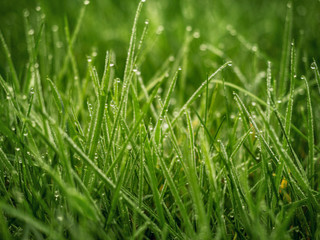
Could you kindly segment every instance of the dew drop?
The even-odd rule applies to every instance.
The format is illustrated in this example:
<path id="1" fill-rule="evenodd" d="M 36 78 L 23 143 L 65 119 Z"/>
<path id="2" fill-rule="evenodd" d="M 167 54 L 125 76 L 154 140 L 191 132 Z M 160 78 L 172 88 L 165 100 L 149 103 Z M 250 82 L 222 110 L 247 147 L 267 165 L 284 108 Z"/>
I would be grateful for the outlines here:
<path id="1" fill-rule="evenodd" d="M 157 29 L 156 34 L 159 35 L 163 32 L 164 28 L 161 24 Z"/>
<path id="2" fill-rule="evenodd" d="M 28 32 L 28 35 L 33 35 L 34 33 L 34 29 L 30 29 Z"/>
<path id="3" fill-rule="evenodd" d="M 90 3 L 90 1 L 89 0 L 85 0 L 84 3 L 84 5 L 89 5 Z"/>
<path id="4" fill-rule="evenodd" d="M 200 33 L 198 32 L 194 32 L 193 34 L 193 38 L 197 39 L 200 38 Z"/>
<path id="5" fill-rule="evenodd" d="M 27 17 L 31 14 L 30 13 L 26 8 L 23 12 L 24 17 Z"/>
<path id="6" fill-rule="evenodd" d="M 207 49 L 207 45 L 205 44 L 201 44 L 200 47 L 201 52 L 202 51 L 206 51 Z"/>
<path id="7" fill-rule="evenodd" d="M 254 45 L 251 50 L 254 52 L 257 52 L 258 48 L 256 45 Z"/>

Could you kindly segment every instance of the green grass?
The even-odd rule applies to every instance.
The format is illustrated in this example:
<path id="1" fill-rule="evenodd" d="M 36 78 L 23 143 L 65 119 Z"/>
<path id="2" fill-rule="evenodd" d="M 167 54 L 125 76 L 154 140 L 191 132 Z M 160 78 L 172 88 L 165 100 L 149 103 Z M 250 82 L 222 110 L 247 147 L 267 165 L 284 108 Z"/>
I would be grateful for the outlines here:
<path id="1" fill-rule="evenodd" d="M 0 4 L 0 9 L 8 9 L 0 17 L 0 149 L 0 239 L 320 239 L 320 178 L 319 173 L 320 139 L 320 107 L 319 38 L 318 34 L 320 2 L 314 1 L 281 3 L 277 1 L 262 1 L 258 5 L 249 1 L 238 3 L 230 0 L 213 2 L 207 1 L 106 1 L 86 2 L 38 1 L 18 5 L 13 1 Z"/>

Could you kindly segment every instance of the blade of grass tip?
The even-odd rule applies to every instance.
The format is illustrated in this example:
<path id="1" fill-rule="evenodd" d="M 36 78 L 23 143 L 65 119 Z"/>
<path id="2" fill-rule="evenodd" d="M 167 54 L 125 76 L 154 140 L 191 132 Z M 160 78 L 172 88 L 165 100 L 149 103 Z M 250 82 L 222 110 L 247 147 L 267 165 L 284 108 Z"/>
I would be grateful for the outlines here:
<path id="1" fill-rule="evenodd" d="M 152 82 L 155 84 L 151 84 L 152 88 L 148 89 L 145 86 L 141 77 L 142 76 L 138 76 L 138 82 L 140 83 L 140 87 L 141 87 L 143 93 L 139 96 L 139 100 L 142 101 L 144 96 L 147 102 L 149 100 L 149 96 L 148 91 L 150 90 L 160 82 L 162 82 L 164 80 L 165 76 L 165 74 L 164 74 L 162 75 L 154 81 Z M 151 106 L 151 110 L 153 118 L 156 120 L 158 119 L 158 115 L 157 112 L 154 107 L 152 103 Z"/>
<path id="2" fill-rule="evenodd" d="M 238 151 L 243 144 L 244 142 L 250 134 L 250 131 L 251 133 L 253 127 L 252 127 L 241 137 L 236 145 L 236 146 L 233 150 L 230 156 L 230 159 L 232 159 Z"/>
<path id="3" fill-rule="evenodd" d="M 31 69 L 29 69 L 33 66 L 37 59 L 39 48 L 40 42 L 44 27 L 44 23 L 43 21 L 38 32 L 35 43 L 34 48 L 31 47 L 30 38 L 34 37 L 32 36 L 31 35 L 27 37 L 28 46 L 28 50 L 29 54 L 33 53 L 30 57 L 30 61 L 27 72 L 29 73 Z M 24 82 L 23 91 L 25 93 L 27 93 L 31 87 L 31 79 L 32 79 L 27 73 L 26 81 Z M 26 27 L 27 29 L 30 28 L 29 23 L 27 19 L 25 19 L 26 23 Z M 32 53 L 31 49 L 34 49 Z M 31 30 L 32 29 L 28 30 L 31 31 Z"/>
<path id="4" fill-rule="evenodd" d="M 90 142 L 89 149 L 89 158 L 91 158 L 92 159 L 96 151 L 98 145 L 98 141 L 100 136 L 101 131 L 101 127 L 105 109 L 106 97 L 104 91 L 100 94 L 97 106 L 98 112 L 98 113 L 96 116 L 96 118 L 93 123 L 94 125 L 93 130 L 93 134 L 92 138 Z"/>
<path id="5" fill-rule="evenodd" d="M 128 92 L 129 91 L 125 89 L 129 89 L 128 80 L 125 80 L 124 84 L 123 85 L 121 97 L 118 109 L 117 110 L 116 115 L 114 119 L 114 122 L 113 127 L 111 133 L 110 139 L 107 150 L 107 156 L 109 156 L 113 140 L 114 140 L 117 128 L 120 123 L 120 118 L 122 111 L 123 106 L 126 104 L 126 97 Z M 139 5 L 141 9 L 141 2 Z M 139 8 L 138 6 L 138 9 L 140 12 Z M 128 52 L 128 56 L 129 58 L 129 54 Z M 126 118 L 124 117 L 123 117 L 124 119 Z M 106 167 L 106 164 L 105 165 Z"/>
<path id="6" fill-rule="evenodd" d="M 129 142 L 133 136 L 140 123 L 143 119 L 144 115 L 145 116 L 149 109 L 151 104 L 155 97 L 162 82 L 156 86 L 151 95 L 149 101 L 145 104 L 143 108 L 140 116 L 135 123 L 130 133 L 127 137 L 120 150 L 115 160 L 113 161 L 106 174 L 108 176 L 120 159 L 122 158 L 123 154 L 125 151 Z"/>
<path id="7" fill-rule="evenodd" d="M 55 230 L 42 222 L 38 220 L 29 214 L 24 211 L 19 210 L 1 201 L 0 202 L 0 209 L 1 209 L 11 216 L 19 219 L 23 221 L 31 226 L 47 235 L 57 239 L 60 239 L 61 237 Z"/>
<path id="8" fill-rule="evenodd" d="M 318 86 L 319 93 L 320 95 L 320 73 L 316 62 L 313 58 L 313 63 L 311 64 L 311 68 L 314 72 L 316 81 Z"/>
<path id="9" fill-rule="evenodd" d="M 225 79 L 226 78 L 222 77 L 223 87 L 223 93 L 225 101 L 226 111 L 226 118 L 228 127 L 231 128 L 230 117 L 230 108 L 228 99 L 226 86 L 225 83 Z M 230 135 L 230 139 L 232 137 L 231 133 Z"/>
<path id="10" fill-rule="evenodd" d="M 247 116 L 252 124 L 256 132 L 259 139 L 265 146 L 267 151 L 272 158 L 275 162 L 275 163 L 279 163 L 279 160 L 275 154 L 272 150 L 270 146 L 262 135 L 260 131 L 260 130 L 252 117 L 242 101 L 238 95 L 234 92 L 234 98 L 238 104 L 243 110 L 243 111 Z"/>
<path id="11" fill-rule="evenodd" d="M 77 93 L 79 94 L 81 90 L 80 91 L 79 80 L 79 72 L 77 67 L 76 60 L 74 55 L 73 50 L 72 48 L 68 48 L 68 49 L 70 56 L 71 66 L 73 71 L 74 77 L 74 85 L 73 83 L 72 87 L 76 87 Z M 70 43 L 71 39 L 70 36 L 69 25 L 67 21 L 68 20 L 66 20 L 65 27 L 65 32 L 67 43 Z"/>
<path id="12" fill-rule="evenodd" d="M 1 44 L 4 50 L 7 61 L 8 62 L 12 77 L 14 88 L 15 86 L 15 90 L 18 94 L 20 91 L 20 86 L 17 74 L 15 69 L 14 66 L 11 56 L 11 54 L 3 36 L 2 32 L 0 30 L 0 36 Z"/>
<path id="13" fill-rule="evenodd" d="M 271 83 L 272 77 L 271 66 L 271 62 L 269 61 L 268 60 L 267 75 L 266 81 L 267 85 L 267 119 L 269 124 L 270 122 L 271 111 L 270 106 L 271 102 L 273 102 L 272 94 L 273 90 Z"/>
<path id="14" fill-rule="evenodd" d="M 220 130 L 224 122 L 225 118 L 225 117 L 224 115 L 219 126 L 218 127 L 216 132 L 214 136 L 212 138 L 212 136 L 209 131 L 205 124 L 205 123 L 198 113 L 195 108 L 192 108 L 194 112 L 198 118 L 201 124 L 204 128 L 206 135 L 209 137 L 210 141 L 210 150 L 212 149 L 213 145 L 214 144 Z"/>
<path id="15" fill-rule="evenodd" d="M 80 10 L 79 16 L 76 23 L 74 31 L 71 37 L 68 42 L 68 50 L 66 55 L 65 56 L 64 61 L 62 66 L 63 66 L 58 75 L 58 82 L 57 80 L 58 86 L 60 86 L 60 82 L 63 77 L 68 69 L 69 62 L 70 56 L 71 58 L 72 51 L 71 51 L 74 45 L 75 41 L 77 37 L 83 20 L 86 8 L 86 7 L 89 3 L 90 2 L 86 0 L 85 2 L 84 0 L 84 4 Z"/>
<path id="16" fill-rule="evenodd" d="M 210 239 L 210 228 L 207 216 L 205 210 L 200 189 L 197 178 L 196 169 L 195 158 L 194 147 L 195 149 L 194 142 L 194 134 L 192 126 L 190 114 L 186 111 L 185 110 L 187 120 L 189 140 L 189 145 L 190 155 L 192 156 L 186 158 L 186 163 L 187 169 L 186 173 L 190 183 L 190 190 L 194 205 L 196 214 L 197 215 L 199 220 L 197 223 L 197 225 L 199 229 L 199 237 L 202 239 Z"/>
<path id="17" fill-rule="evenodd" d="M 109 90 L 110 92 L 111 85 L 109 85 L 110 81 L 110 67 L 112 67 L 111 64 L 112 55 L 108 51 L 106 52 L 105 63 L 104 70 L 101 82 L 101 88 L 104 93 L 108 96 Z"/>
<path id="18" fill-rule="evenodd" d="M 130 75 L 132 76 L 130 73 L 132 69 L 133 65 L 134 55 L 135 48 L 134 50 L 136 38 L 137 24 L 140 14 L 143 4 L 145 1 L 146 0 L 141 0 L 138 5 L 135 16 L 131 34 L 127 56 L 124 73 L 124 86 L 129 86 Z M 126 99 L 127 99 L 128 90 L 129 88 L 127 87 L 123 87 L 122 90 L 121 94 L 121 98 Z M 125 110 L 124 113 L 125 115 Z"/>
<path id="19" fill-rule="evenodd" d="M 287 12 L 285 22 L 285 26 L 283 39 L 282 52 L 281 57 L 280 70 L 279 83 L 280 83 L 278 95 L 281 99 L 284 96 L 287 84 L 288 72 L 290 57 L 290 47 L 292 31 L 293 8 L 292 3 L 290 0 L 287 4 Z"/>
<path id="20" fill-rule="evenodd" d="M 177 120 L 181 117 L 184 112 L 198 97 L 205 89 L 207 84 L 207 82 L 211 82 L 212 79 L 220 72 L 225 68 L 229 66 L 231 66 L 232 62 L 230 61 L 228 61 L 220 67 L 212 74 L 210 75 L 208 79 L 203 82 L 200 86 L 188 100 L 184 105 L 179 112 L 172 121 L 172 125 L 174 126 Z"/>
<path id="21" fill-rule="evenodd" d="M 89 134 L 90 139 L 89 140 L 89 146 L 88 150 L 90 159 L 93 159 L 94 156 L 98 145 L 98 142 L 100 135 L 102 124 L 105 111 L 105 105 L 107 100 L 108 82 L 106 82 L 106 80 L 109 76 L 110 72 L 110 58 L 108 52 L 106 58 L 105 68 L 104 72 L 99 91 L 97 107 L 96 106 L 97 111 L 92 122 L 91 121 L 92 126 L 90 127 L 91 129 L 92 127 L 91 132 L 93 132 L 93 136 L 91 137 L 92 134 Z M 90 173 L 86 175 L 89 177 Z"/>
<path id="22" fill-rule="evenodd" d="M 93 65 L 92 67 L 92 62 L 89 62 L 89 70 L 91 78 L 93 82 L 94 92 L 95 90 L 95 94 L 98 98 L 100 91 L 99 93 L 100 85 L 99 78 L 95 67 Z"/>
<path id="23" fill-rule="evenodd" d="M 208 110 L 208 106 L 209 98 L 208 100 L 209 96 L 209 76 L 207 75 L 206 87 L 206 91 L 205 106 L 205 126 L 207 123 L 207 114 L 208 116 L 207 112 Z"/>
<path id="24" fill-rule="evenodd" d="M 293 100 L 295 84 L 296 75 L 295 66 L 295 54 L 294 43 L 292 43 L 291 46 L 291 58 L 290 77 L 290 95 L 289 100 L 287 106 L 286 114 L 285 119 L 285 131 L 288 137 L 289 139 L 290 137 L 290 129 L 292 117 L 293 105 Z M 283 141 L 283 144 L 285 148 L 285 141 Z"/>
<path id="25" fill-rule="evenodd" d="M 173 90 L 174 90 L 178 76 L 178 72 L 177 70 L 172 80 L 166 96 L 164 103 L 162 108 L 158 119 L 155 126 L 154 136 L 156 144 L 158 145 L 160 142 L 160 135 L 161 125 L 165 114 L 168 108 Z"/>
<path id="26" fill-rule="evenodd" d="M 307 101 L 308 121 L 308 158 L 307 171 L 309 182 L 310 180 L 311 189 L 314 189 L 314 173 L 315 175 L 314 168 L 315 163 L 314 158 L 314 128 L 313 111 L 312 107 L 310 90 L 308 82 L 305 76 L 302 76 L 302 78 L 305 82 L 307 95 Z"/>
<path id="27" fill-rule="evenodd" d="M 48 78 L 47 79 L 47 80 L 51 88 L 55 102 L 56 105 L 58 109 L 59 113 L 61 116 L 65 114 L 65 109 L 63 101 L 55 84 Z"/>
<path id="28" fill-rule="evenodd" d="M 141 65 L 142 61 L 140 60 L 138 61 L 139 58 L 143 60 L 143 58 L 147 53 L 146 51 L 142 51 L 142 47 L 145 41 L 146 36 L 149 28 L 149 20 L 145 20 L 145 24 L 140 38 L 139 43 L 137 50 L 136 56 L 134 58 L 134 64 Z"/>

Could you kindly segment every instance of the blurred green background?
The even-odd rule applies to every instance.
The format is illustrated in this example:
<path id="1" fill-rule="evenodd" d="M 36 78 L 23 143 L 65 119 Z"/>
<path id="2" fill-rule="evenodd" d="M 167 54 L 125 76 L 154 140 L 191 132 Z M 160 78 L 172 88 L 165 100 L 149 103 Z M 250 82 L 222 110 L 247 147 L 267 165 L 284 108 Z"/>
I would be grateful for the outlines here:
<path id="1" fill-rule="evenodd" d="M 170 55 L 176 56 L 184 43 L 188 26 L 192 27 L 191 35 L 196 37 L 191 41 L 188 53 L 188 61 L 187 80 L 190 84 L 197 83 L 197 78 L 203 80 L 212 70 L 228 58 L 236 64 L 247 79 L 255 78 L 257 73 L 252 71 L 251 65 L 255 63 L 255 69 L 265 70 L 267 60 L 272 60 L 274 69 L 278 70 L 280 63 L 286 13 L 289 5 L 287 1 L 273 0 L 256 1 L 248 0 L 203 0 L 199 1 L 191 0 L 147 0 L 140 17 L 138 31 L 142 31 L 145 20 L 149 20 L 149 30 L 146 45 L 149 50 L 144 63 L 141 67 L 146 79 L 152 75 Z M 46 40 L 51 44 L 41 51 L 50 51 L 50 46 L 60 47 L 62 56 L 66 51 L 66 40 L 64 28 L 67 19 L 71 33 L 73 32 L 83 1 L 69 0 L 70 1 L 20 0 L 1 0 L 0 5 L 0 28 L 10 49 L 18 74 L 23 75 L 28 56 L 26 46 L 26 33 L 23 15 L 27 8 L 29 15 L 29 20 L 36 33 L 39 29 L 40 22 L 44 20 L 45 26 Z M 116 53 L 118 77 L 122 77 L 133 21 L 138 2 L 134 0 L 93 0 L 87 7 L 81 29 L 74 48 L 74 53 L 78 63 L 80 74 L 85 74 L 86 56 L 97 53 L 95 64 L 101 73 L 104 62 L 104 58 L 106 50 L 112 50 Z M 298 48 L 299 69 L 309 67 L 313 57 L 319 61 L 320 37 L 320 1 L 316 0 L 292 1 L 293 13 L 293 38 Z M 209 51 L 200 51 L 202 44 L 208 44 L 222 51 L 225 56 L 221 57 Z M 4 50 L 0 50 L 0 73 L 5 76 L 9 65 L 5 64 Z M 61 67 L 62 62 L 52 53 L 54 61 L 61 62 L 55 67 Z M 41 74 L 51 76 L 54 71 L 47 70 Z M 55 38 L 52 30 L 58 30 L 59 35 Z M 255 61 L 255 52 L 259 52 L 258 61 Z M 156 33 L 163 29 L 161 35 Z"/>

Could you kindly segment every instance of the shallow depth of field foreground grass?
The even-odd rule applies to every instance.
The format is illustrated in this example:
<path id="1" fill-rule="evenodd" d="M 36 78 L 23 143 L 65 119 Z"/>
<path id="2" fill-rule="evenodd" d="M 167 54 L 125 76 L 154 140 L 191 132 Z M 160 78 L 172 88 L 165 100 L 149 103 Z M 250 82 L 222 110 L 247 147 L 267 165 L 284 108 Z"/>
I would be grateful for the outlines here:
<path id="1" fill-rule="evenodd" d="M 319 170 L 320 148 L 320 75 L 319 71 L 320 59 L 320 2 L 309 0 L 300 2 L 232 0 L 216 1 L 169 0 L 127 1 L 40 1 L 4 1 L 0 3 L 0 190 L 0 239 L 267 239 L 320 239 L 320 179 Z"/>

